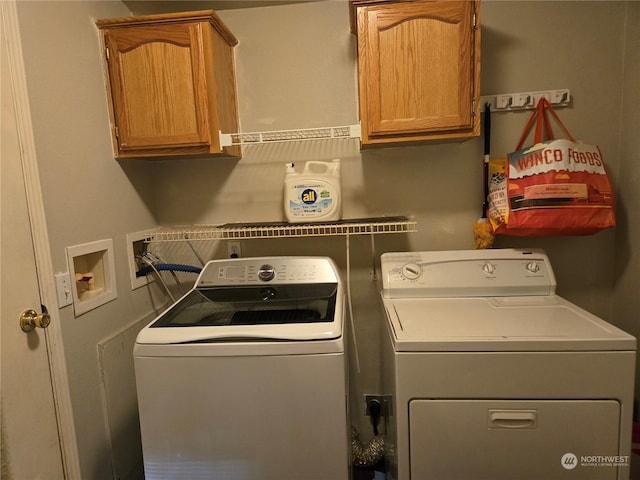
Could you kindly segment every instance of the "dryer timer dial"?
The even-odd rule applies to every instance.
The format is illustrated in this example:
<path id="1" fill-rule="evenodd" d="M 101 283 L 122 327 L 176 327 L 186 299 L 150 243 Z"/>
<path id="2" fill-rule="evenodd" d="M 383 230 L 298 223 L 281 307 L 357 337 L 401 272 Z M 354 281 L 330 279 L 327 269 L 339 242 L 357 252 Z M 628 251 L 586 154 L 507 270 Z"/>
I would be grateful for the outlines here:
<path id="1" fill-rule="evenodd" d="M 485 262 L 487 263 L 483 264 L 482 269 L 486 274 L 490 275 L 494 275 L 496 271 L 496 266 L 490 262 Z"/>
<path id="2" fill-rule="evenodd" d="M 408 263 L 403 266 L 401 272 L 403 277 L 409 280 L 415 280 L 419 278 L 422 274 L 422 270 L 420 266 L 414 263 Z"/>
<path id="3" fill-rule="evenodd" d="M 534 273 L 535 273 L 539 272 L 540 268 L 540 264 L 535 261 L 531 261 L 527 263 L 526 268 L 529 272 Z"/>

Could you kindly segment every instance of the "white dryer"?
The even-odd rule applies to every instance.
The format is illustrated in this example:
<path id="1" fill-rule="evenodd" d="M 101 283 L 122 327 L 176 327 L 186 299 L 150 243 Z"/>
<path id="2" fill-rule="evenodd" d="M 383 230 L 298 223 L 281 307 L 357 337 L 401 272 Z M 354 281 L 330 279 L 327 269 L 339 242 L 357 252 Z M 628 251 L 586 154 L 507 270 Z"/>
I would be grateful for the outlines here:
<path id="1" fill-rule="evenodd" d="M 146 479 L 171 479 L 278 480 L 295 478 L 345 480 L 349 478 L 349 462 L 347 380 L 344 340 L 344 290 L 336 267 L 330 259 L 317 257 L 270 257 L 212 261 L 205 266 L 192 290 L 140 332 L 133 348 Z"/>
<path id="2" fill-rule="evenodd" d="M 387 321 L 387 335 L 383 349 L 383 385 L 390 398 L 387 420 L 388 478 L 400 480 L 501 480 L 628 479 L 636 347 L 635 338 L 555 294 L 556 283 L 548 258 L 542 251 L 502 250 L 388 253 L 380 257 L 383 279 L 382 299 Z"/>

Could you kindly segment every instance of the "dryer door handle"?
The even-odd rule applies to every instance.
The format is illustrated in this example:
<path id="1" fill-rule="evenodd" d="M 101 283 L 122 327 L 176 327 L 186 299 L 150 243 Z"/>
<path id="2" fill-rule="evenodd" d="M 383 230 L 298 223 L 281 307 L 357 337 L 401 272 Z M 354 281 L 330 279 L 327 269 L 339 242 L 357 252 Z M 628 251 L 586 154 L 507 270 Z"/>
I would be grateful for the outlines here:
<path id="1" fill-rule="evenodd" d="M 496 409 L 488 409 L 488 427 L 491 429 L 533 429 L 537 428 L 537 410 Z"/>

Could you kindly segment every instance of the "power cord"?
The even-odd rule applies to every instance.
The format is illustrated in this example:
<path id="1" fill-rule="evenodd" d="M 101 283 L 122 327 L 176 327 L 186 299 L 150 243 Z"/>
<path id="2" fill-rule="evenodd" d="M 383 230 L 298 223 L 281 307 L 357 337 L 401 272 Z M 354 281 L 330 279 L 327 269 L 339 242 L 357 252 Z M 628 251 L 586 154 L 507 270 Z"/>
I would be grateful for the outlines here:
<path id="1" fill-rule="evenodd" d="M 370 401 L 368 406 L 372 424 L 373 428 L 374 435 L 377 436 L 378 434 L 378 426 L 380 418 L 382 411 L 382 405 L 378 400 L 374 399 Z"/>

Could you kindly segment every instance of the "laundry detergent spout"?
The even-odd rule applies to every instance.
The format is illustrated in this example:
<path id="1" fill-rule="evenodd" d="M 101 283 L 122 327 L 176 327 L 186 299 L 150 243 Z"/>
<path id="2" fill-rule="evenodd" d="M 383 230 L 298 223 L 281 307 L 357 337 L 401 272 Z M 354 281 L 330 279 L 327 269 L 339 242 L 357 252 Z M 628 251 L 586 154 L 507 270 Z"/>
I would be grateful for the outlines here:
<path id="1" fill-rule="evenodd" d="M 311 161 L 307 162 L 302 173 L 297 173 L 294 164 L 290 163 L 286 165 L 284 181 L 284 204 L 285 214 L 289 222 L 294 223 L 328 221 L 340 220 L 342 215 L 341 192 L 341 170 L 340 159 L 335 159 L 330 162 Z"/>

